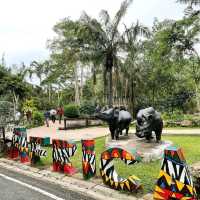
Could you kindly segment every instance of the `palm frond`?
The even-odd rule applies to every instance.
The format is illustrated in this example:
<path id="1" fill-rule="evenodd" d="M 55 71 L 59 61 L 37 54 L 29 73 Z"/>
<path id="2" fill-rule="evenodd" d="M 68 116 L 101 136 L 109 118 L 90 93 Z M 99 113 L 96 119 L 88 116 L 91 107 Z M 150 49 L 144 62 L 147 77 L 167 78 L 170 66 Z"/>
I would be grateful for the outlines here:
<path id="1" fill-rule="evenodd" d="M 108 39 L 106 34 L 104 30 L 103 30 L 101 25 L 97 20 L 92 18 L 85 12 L 83 12 L 81 16 L 80 21 L 82 22 L 83 26 L 84 27 L 88 30 L 90 35 L 89 36 L 91 40 L 91 37 L 96 37 L 92 39 L 99 40 L 103 46 L 104 45 L 107 43 L 107 39 Z"/>
<path id="2" fill-rule="evenodd" d="M 133 25 L 129 28 L 131 29 L 129 29 L 133 36 L 133 39 L 135 39 L 139 36 L 143 36 L 147 38 L 149 38 L 151 35 L 151 33 L 148 27 L 146 26 L 145 26 L 138 21 L 137 21 L 136 25 L 132 24 Z"/>
<path id="3" fill-rule="evenodd" d="M 111 40 L 112 42 L 117 32 L 117 29 L 122 18 L 126 13 L 128 8 L 132 2 L 134 0 L 127 0 L 123 1 L 120 8 L 116 14 L 113 21 L 113 27 Z"/>
<path id="4" fill-rule="evenodd" d="M 149 29 L 148 28 L 137 21 L 137 23 L 136 24 L 132 24 L 130 28 L 127 28 L 125 24 L 124 27 L 125 25 L 125 31 L 122 37 L 123 39 L 123 43 L 124 41 L 125 46 L 132 48 L 131 49 L 136 46 L 136 42 L 137 42 L 139 37 L 144 37 L 149 38 L 151 35 L 151 33 Z"/>
<path id="5" fill-rule="evenodd" d="M 177 2 L 184 4 L 195 5 L 200 5 L 200 0 L 177 0 Z"/>
<path id="6" fill-rule="evenodd" d="M 101 10 L 100 14 L 99 15 L 100 18 L 103 24 L 105 24 L 105 27 L 106 25 L 111 23 L 111 21 L 108 11 L 104 10 Z"/>
<path id="7" fill-rule="evenodd" d="M 197 10 L 193 9 L 192 5 L 188 5 L 186 9 L 184 11 L 186 17 L 194 17 L 199 15 L 200 14 L 200 10 Z"/>
<path id="8" fill-rule="evenodd" d="M 107 37 L 110 41 L 111 37 L 110 36 L 111 34 L 113 29 L 113 25 L 109 14 L 106 10 L 101 10 L 100 15 L 99 13 L 100 20 L 100 24 L 101 22 L 102 27 L 106 33 Z"/>

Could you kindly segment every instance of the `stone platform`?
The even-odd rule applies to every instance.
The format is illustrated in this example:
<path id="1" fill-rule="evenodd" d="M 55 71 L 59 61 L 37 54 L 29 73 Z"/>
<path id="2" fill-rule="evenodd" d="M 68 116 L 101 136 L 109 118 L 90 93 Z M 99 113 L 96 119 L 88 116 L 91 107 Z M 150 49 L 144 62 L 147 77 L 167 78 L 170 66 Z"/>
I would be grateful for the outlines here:
<path id="1" fill-rule="evenodd" d="M 156 140 L 154 139 L 151 140 L 151 142 L 147 142 L 147 140 L 142 138 L 138 138 L 138 137 L 132 134 L 129 136 L 120 136 L 120 140 L 111 140 L 110 136 L 107 136 L 106 141 L 106 147 L 112 146 L 119 145 L 126 148 L 136 148 L 139 153 L 141 154 L 142 158 L 142 162 L 149 162 L 158 160 L 162 158 L 163 156 L 164 149 L 174 144 L 170 141 L 161 141 L 160 143 L 156 143 Z"/>

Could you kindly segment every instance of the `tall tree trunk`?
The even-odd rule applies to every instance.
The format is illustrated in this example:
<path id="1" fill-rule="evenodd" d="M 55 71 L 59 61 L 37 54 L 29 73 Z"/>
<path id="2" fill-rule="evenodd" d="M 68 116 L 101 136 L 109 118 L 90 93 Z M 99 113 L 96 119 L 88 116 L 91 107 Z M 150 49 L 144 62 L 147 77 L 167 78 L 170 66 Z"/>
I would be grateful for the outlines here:
<path id="1" fill-rule="evenodd" d="M 152 103 L 154 107 L 155 105 L 155 88 L 153 84 L 152 93 Z M 148 103 L 149 105 L 149 102 Z"/>
<path id="2" fill-rule="evenodd" d="M 113 102 L 113 82 L 112 77 L 113 61 L 114 59 L 112 46 L 107 53 L 106 57 L 106 61 L 105 66 L 106 73 L 108 73 L 108 95 L 107 100 L 108 100 L 107 102 L 110 108 L 111 106 L 112 108 Z"/>
<path id="3" fill-rule="evenodd" d="M 48 87 L 48 91 L 49 103 L 51 102 L 51 87 L 49 83 Z"/>
<path id="4" fill-rule="evenodd" d="M 130 106 L 131 112 L 134 117 L 135 115 L 135 111 L 134 113 L 135 108 L 135 104 L 134 91 L 134 83 L 132 78 L 131 81 L 131 97 L 130 100 L 131 100 L 130 104 L 131 102 Z"/>
<path id="5" fill-rule="evenodd" d="M 96 67 L 94 64 L 92 68 L 93 80 L 93 94 L 96 100 Z"/>
<path id="6" fill-rule="evenodd" d="M 128 93 L 128 79 L 126 79 L 125 82 L 125 88 L 124 93 L 126 105 L 128 102 L 128 97 L 127 99 Z"/>
<path id="7" fill-rule="evenodd" d="M 112 67 L 109 67 L 109 72 L 108 70 L 109 76 L 109 85 L 108 90 L 109 88 L 108 97 L 108 103 L 109 107 L 112 107 L 113 103 L 113 87 L 112 72 Z"/>
<path id="8" fill-rule="evenodd" d="M 103 75 L 104 85 L 104 103 L 105 103 L 109 102 L 107 100 L 107 90 L 108 92 L 107 87 L 107 72 L 105 67 L 104 69 Z"/>
<path id="9" fill-rule="evenodd" d="M 81 67 L 81 76 L 80 89 L 80 100 L 82 100 L 83 94 L 83 77 L 84 79 L 83 75 L 84 77 L 83 65 L 79 66 Z"/>
<path id="10" fill-rule="evenodd" d="M 17 109 L 18 111 L 18 106 L 19 96 L 15 94 L 15 92 L 13 89 L 12 93 L 13 91 L 13 96 L 14 110 L 14 114 L 15 116 Z"/>
<path id="11" fill-rule="evenodd" d="M 78 76 L 78 68 L 77 70 L 78 67 L 76 63 L 75 68 L 75 104 L 80 105 L 80 100 L 79 91 Z"/>
<path id="12" fill-rule="evenodd" d="M 197 110 L 199 113 L 200 109 L 200 104 L 199 91 L 198 84 L 195 80 L 195 85 L 196 99 L 196 104 Z"/>
<path id="13" fill-rule="evenodd" d="M 61 102 L 62 90 L 59 92 L 58 90 L 57 95 L 57 106 L 61 106 Z"/>
<path id="14" fill-rule="evenodd" d="M 92 70 L 93 81 L 93 85 L 96 85 L 96 67 L 97 66 L 93 65 Z"/>

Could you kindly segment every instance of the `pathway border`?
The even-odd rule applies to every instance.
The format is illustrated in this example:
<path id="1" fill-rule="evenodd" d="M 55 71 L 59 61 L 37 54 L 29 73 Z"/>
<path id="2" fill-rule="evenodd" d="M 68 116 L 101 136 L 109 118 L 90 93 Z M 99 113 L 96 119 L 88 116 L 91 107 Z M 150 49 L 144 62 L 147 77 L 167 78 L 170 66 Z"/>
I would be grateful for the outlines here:
<path id="1" fill-rule="evenodd" d="M 152 194 L 147 194 L 142 197 L 138 198 L 136 197 L 132 194 L 126 193 L 122 193 L 118 191 L 109 188 L 102 183 L 101 184 L 97 184 L 90 181 L 79 180 L 75 178 L 67 176 L 61 173 L 53 172 L 49 170 L 40 170 L 40 169 L 25 165 L 15 161 L 8 159 L 4 158 L 0 158 L 0 167 L 4 168 L 11 171 L 31 177 L 36 179 L 45 181 L 46 182 L 50 182 L 58 185 L 74 192 L 76 192 L 82 195 L 91 197 L 98 200 L 149 200 L 153 199 L 153 198 Z"/>

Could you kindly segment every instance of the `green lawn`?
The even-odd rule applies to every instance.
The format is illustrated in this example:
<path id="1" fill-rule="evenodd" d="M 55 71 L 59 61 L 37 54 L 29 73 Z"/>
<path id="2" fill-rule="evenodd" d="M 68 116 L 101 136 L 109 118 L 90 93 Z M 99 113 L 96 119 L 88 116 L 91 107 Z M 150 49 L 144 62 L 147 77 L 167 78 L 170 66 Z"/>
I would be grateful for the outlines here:
<path id="1" fill-rule="evenodd" d="M 139 163 L 131 166 L 127 166 L 120 160 L 116 160 L 113 162 L 117 163 L 117 165 L 115 164 L 116 169 L 121 176 L 126 177 L 133 174 L 139 177 L 144 187 L 144 191 L 145 193 L 153 191 L 154 185 L 160 170 L 160 165 L 161 161 L 158 161 L 150 163 Z M 164 141 L 165 140 L 169 140 L 173 141 L 176 146 L 179 146 L 183 148 L 187 162 L 187 163 L 191 164 L 195 162 L 200 161 L 200 136 L 163 136 Z M 96 139 L 96 143 L 95 147 L 96 151 L 97 170 L 97 174 L 99 177 L 99 163 L 100 155 L 105 149 L 105 139 L 104 137 L 102 138 Z M 76 153 L 74 157 L 70 158 L 74 166 L 81 172 L 82 168 L 82 157 L 81 146 L 79 142 L 78 144 L 78 148 Z M 52 163 L 51 152 L 51 148 L 47 146 L 48 153 L 48 157 L 44 158 L 42 158 L 40 163 L 39 164 L 40 168 L 42 166 L 50 166 Z"/>

